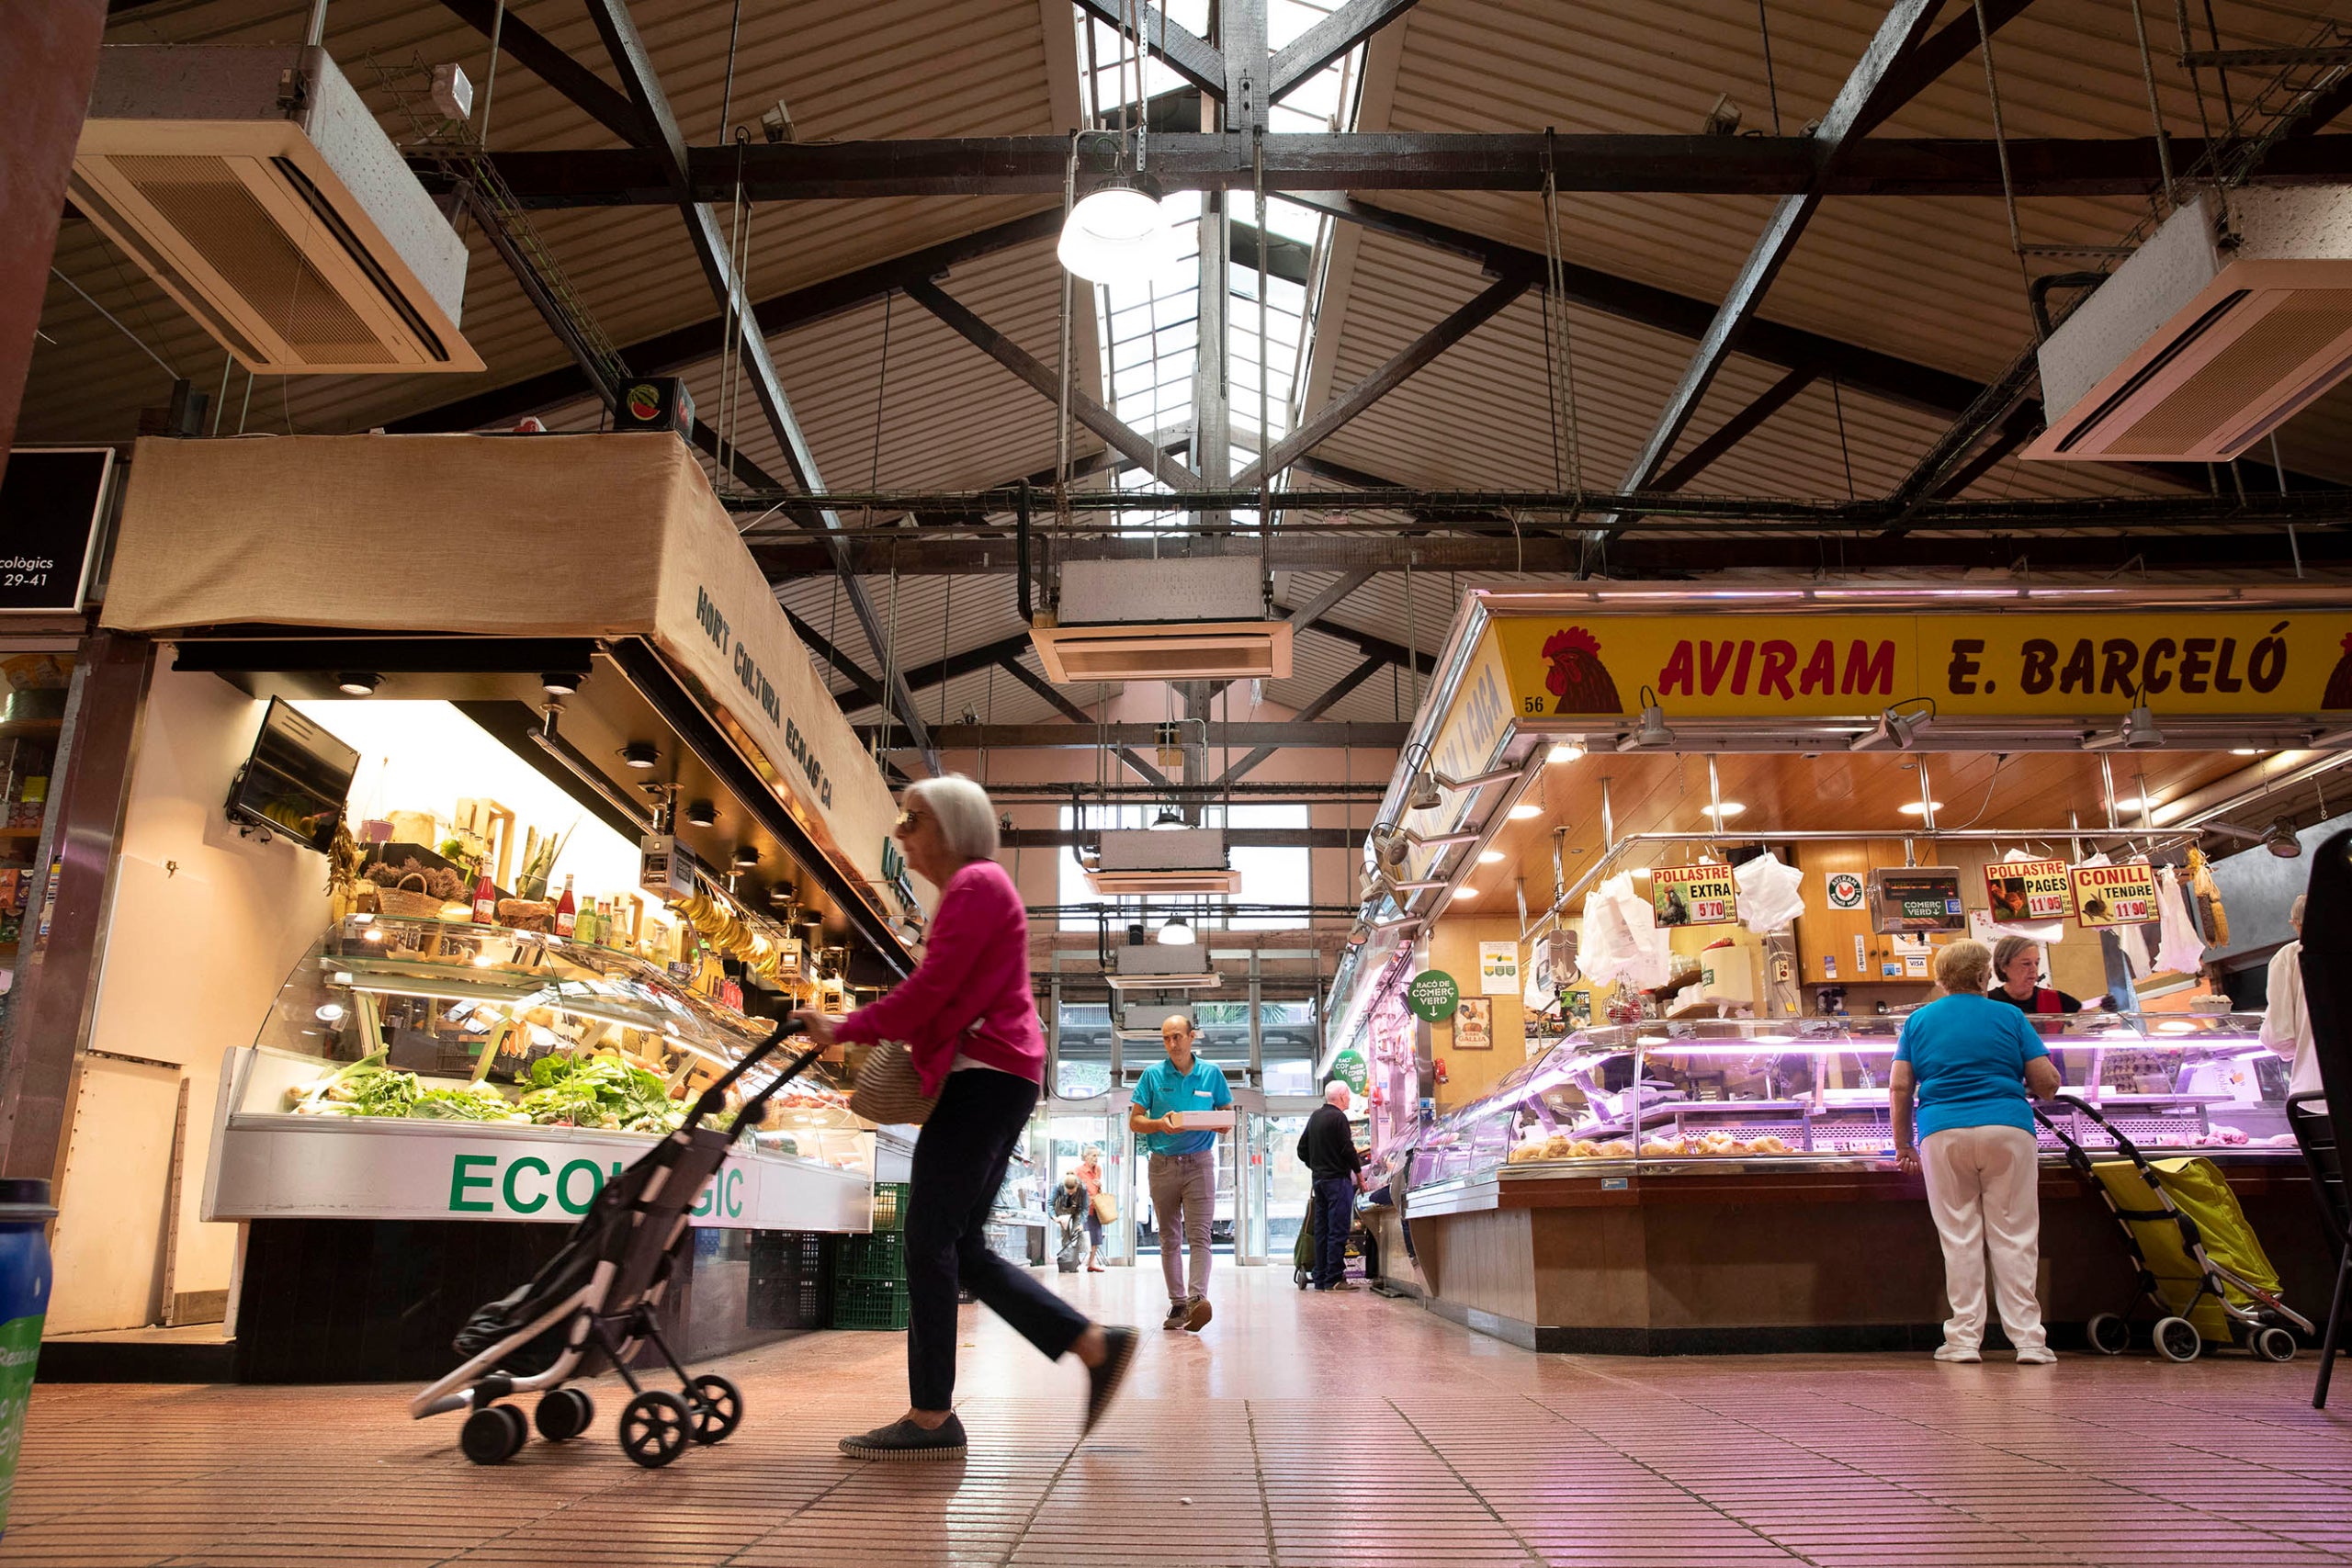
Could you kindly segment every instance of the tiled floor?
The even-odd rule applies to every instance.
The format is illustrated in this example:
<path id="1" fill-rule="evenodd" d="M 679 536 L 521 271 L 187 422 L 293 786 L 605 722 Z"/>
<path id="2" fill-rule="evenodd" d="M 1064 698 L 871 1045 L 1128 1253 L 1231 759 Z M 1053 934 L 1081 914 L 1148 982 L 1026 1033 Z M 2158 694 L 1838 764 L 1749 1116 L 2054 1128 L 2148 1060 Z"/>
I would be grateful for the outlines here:
<path id="1" fill-rule="evenodd" d="M 1565 1564 L 1723 1568 L 1765 1563 L 2289 1568 L 2352 1562 L 2352 1378 L 2333 1415 L 2308 1408 L 2309 1358 L 2280 1368 L 2230 1355 L 2190 1366 L 2068 1356 L 2053 1368 L 1941 1366 L 1917 1355 L 1640 1360 L 1532 1355 L 1462 1330 L 1409 1304 L 1372 1296 L 1301 1297 L 1283 1269 L 1224 1269 L 1212 1291 L 1219 1315 L 1198 1338 L 1150 1328 L 1128 1395 L 1094 1441 L 1072 1450 L 1082 1382 L 1073 1364 L 1050 1369 L 992 1317 L 967 1314 L 962 1408 L 974 1450 L 962 1465 L 871 1465 L 842 1459 L 832 1442 L 903 1407 L 901 1339 L 878 1333 L 817 1335 L 734 1359 L 749 1414 L 735 1438 L 649 1473 L 624 1460 L 610 1432 L 620 1400 L 601 1385 L 596 1432 L 561 1448 L 535 1441 L 503 1469 L 480 1469 L 457 1454 L 455 1417 L 410 1423 L 401 1388 L 39 1387 L 4 1556 L 9 1564 L 609 1564 L 632 1568 L 874 1564 Z M 1048 1278 L 1102 1315 L 1157 1321 L 1157 1270 Z"/>

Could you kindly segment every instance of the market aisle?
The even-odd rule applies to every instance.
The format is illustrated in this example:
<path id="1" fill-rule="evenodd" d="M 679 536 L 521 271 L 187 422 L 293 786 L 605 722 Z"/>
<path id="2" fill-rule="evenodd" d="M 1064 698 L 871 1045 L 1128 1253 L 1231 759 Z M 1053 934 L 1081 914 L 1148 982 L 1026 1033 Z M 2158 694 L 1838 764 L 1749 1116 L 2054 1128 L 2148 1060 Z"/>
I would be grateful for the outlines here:
<path id="1" fill-rule="evenodd" d="M 456 1453 L 454 1420 L 407 1421 L 403 1388 L 37 1387 L 6 1552 L 11 1564 L 625 1564 L 648 1568 L 924 1563 L 1235 1565 L 1570 1563 L 1630 1568 L 1763 1564 L 2305 1565 L 2352 1562 L 2352 1409 L 2310 1411 L 2308 1359 L 2279 1368 L 2233 1356 L 2187 1367 L 2069 1355 L 2052 1369 L 1939 1366 L 1922 1355 L 1632 1359 L 1533 1356 L 1371 1294 L 1306 1298 L 1283 1269 L 1225 1269 L 1214 1287 L 1219 1316 L 1199 1338 L 1150 1330 L 1129 1394 L 1096 1441 L 1071 1454 L 1081 1379 L 1073 1368 L 1048 1369 L 995 1319 L 967 1315 L 962 1406 L 974 1453 L 964 1465 L 865 1465 L 840 1458 L 831 1443 L 903 1406 L 901 1345 L 897 1336 L 824 1333 L 733 1359 L 749 1413 L 736 1438 L 651 1473 L 627 1463 L 610 1437 L 619 1400 L 600 1385 L 597 1435 L 557 1449 L 536 1441 L 503 1470 L 474 1468 Z M 1156 1319 L 1156 1272 L 1050 1279 L 1098 1312 Z"/>

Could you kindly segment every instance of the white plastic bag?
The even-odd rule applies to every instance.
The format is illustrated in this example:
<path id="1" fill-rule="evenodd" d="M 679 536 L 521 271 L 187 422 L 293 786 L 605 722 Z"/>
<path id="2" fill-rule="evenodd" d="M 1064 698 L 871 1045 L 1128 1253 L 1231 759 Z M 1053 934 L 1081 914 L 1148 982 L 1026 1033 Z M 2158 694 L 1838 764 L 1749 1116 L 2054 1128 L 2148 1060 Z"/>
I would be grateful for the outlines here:
<path id="1" fill-rule="evenodd" d="M 1768 851 L 1735 868 L 1734 877 L 1737 888 L 1736 911 L 1740 923 L 1756 935 L 1766 935 L 1785 926 L 1805 911 L 1801 893 L 1802 874 Z"/>
<path id="2" fill-rule="evenodd" d="M 1670 934 L 1656 925 L 1654 910 L 1635 891 L 1630 871 L 1605 882 L 1589 897 L 1585 908 L 1585 941 L 1581 964 L 1588 977 L 1598 985 L 1618 980 L 1645 989 L 1663 986 L 1671 973 Z"/>
<path id="3" fill-rule="evenodd" d="M 2157 968 L 2192 976 L 2198 972 L 2206 945 L 2188 909 L 2175 868 L 2164 865 L 2156 870 L 2157 897 L 2159 908 Z"/>

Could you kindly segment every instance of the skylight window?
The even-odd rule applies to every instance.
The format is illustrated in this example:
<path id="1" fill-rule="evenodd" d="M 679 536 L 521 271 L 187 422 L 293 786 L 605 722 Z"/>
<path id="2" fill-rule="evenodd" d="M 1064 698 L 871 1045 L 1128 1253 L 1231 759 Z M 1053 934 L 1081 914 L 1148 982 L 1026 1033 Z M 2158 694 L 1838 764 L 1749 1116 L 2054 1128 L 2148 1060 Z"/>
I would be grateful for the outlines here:
<path id="1" fill-rule="evenodd" d="M 1226 315 L 1232 470 L 1238 471 L 1297 425 L 1314 338 L 1314 317 L 1329 254 L 1329 219 L 1276 199 L 1268 201 L 1263 366 L 1261 357 L 1257 219 L 1253 194 L 1245 190 L 1228 194 L 1226 219 L 1232 233 Z M 1164 201 L 1181 260 L 1157 277 L 1091 287 L 1106 404 L 1124 423 L 1164 446 L 1191 437 L 1196 378 L 1199 364 L 1201 193 L 1173 192 Z M 1092 127 L 1137 126 L 1148 104 L 1153 131 L 1199 130 L 1198 91 L 1163 63 L 1147 57 L 1140 70 L 1116 28 L 1073 8 L 1080 37 L 1082 108 Z M 1353 129 L 1363 54 L 1360 45 L 1271 107 L 1271 134 L 1318 133 Z M 1269 45 L 1277 51 L 1337 7 L 1338 0 L 1268 0 Z M 1170 0 L 1165 8 L 1170 21 L 1203 37 L 1210 32 L 1209 0 Z M 1168 487 L 1129 464 L 1116 480 L 1123 491 L 1160 491 Z M 1179 513 L 1128 513 L 1129 527 L 1148 533 Z M 1234 517 L 1245 528 L 1257 523 L 1253 513 Z M 1267 404 L 1261 430 L 1261 381 Z"/>

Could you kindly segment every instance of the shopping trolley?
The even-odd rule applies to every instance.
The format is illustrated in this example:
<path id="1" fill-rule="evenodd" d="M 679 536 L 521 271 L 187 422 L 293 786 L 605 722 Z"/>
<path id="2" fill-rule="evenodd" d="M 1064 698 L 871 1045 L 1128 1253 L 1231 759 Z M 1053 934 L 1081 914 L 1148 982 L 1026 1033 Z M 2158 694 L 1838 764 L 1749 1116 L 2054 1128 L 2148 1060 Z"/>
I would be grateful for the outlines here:
<path id="1" fill-rule="evenodd" d="M 2297 1353 L 2295 1328 L 2311 1335 L 2314 1326 L 2278 1300 L 2278 1278 L 2221 1171 L 2209 1158 L 2187 1157 L 2152 1161 L 2089 1101 L 2065 1095 L 2052 1103 L 2086 1117 L 2102 1129 L 2121 1158 L 2095 1161 L 2059 1120 L 2035 1105 L 2035 1118 L 2057 1138 L 2069 1165 L 2116 1217 L 2137 1270 L 2137 1290 L 2122 1312 L 2094 1314 L 2086 1325 L 2092 1348 L 2107 1355 L 2121 1354 L 2132 1343 L 2131 1314 L 2144 1304 L 2157 1312 L 2151 1340 L 2159 1353 L 2175 1361 L 2193 1361 L 2208 1340 L 2241 1343 L 2260 1358 L 2283 1363 Z"/>
<path id="2" fill-rule="evenodd" d="M 548 1441 L 581 1436 L 594 1421 L 594 1404 L 586 1391 L 566 1384 L 612 1368 L 632 1393 L 618 1422 L 620 1444 L 631 1461 L 649 1468 L 668 1464 L 693 1443 L 717 1443 L 731 1434 L 742 1419 L 741 1393 L 719 1374 L 689 1375 L 658 1329 L 657 1310 L 690 1236 L 690 1213 L 742 1131 L 758 1124 L 769 1099 L 818 1058 L 824 1047 L 809 1048 L 746 1100 L 728 1130 L 703 1124 L 724 1109 L 727 1091 L 801 1026 L 788 1018 L 698 1098 L 684 1122 L 602 1189 L 561 1250 L 524 1287 L 479 1309 L 454 1340 L 464 1364 L 412 1399 L 413 1418 L 467 1409 L 459 1447 L 477 1464 L 500 1464 L 521 1450 L 530 1427 L 512 1396 L 537 1392 L 536 1426 Z M 683 1393 L 644 1387 L 630 1364 L 649 1342 L 678 1379 Z"/>

